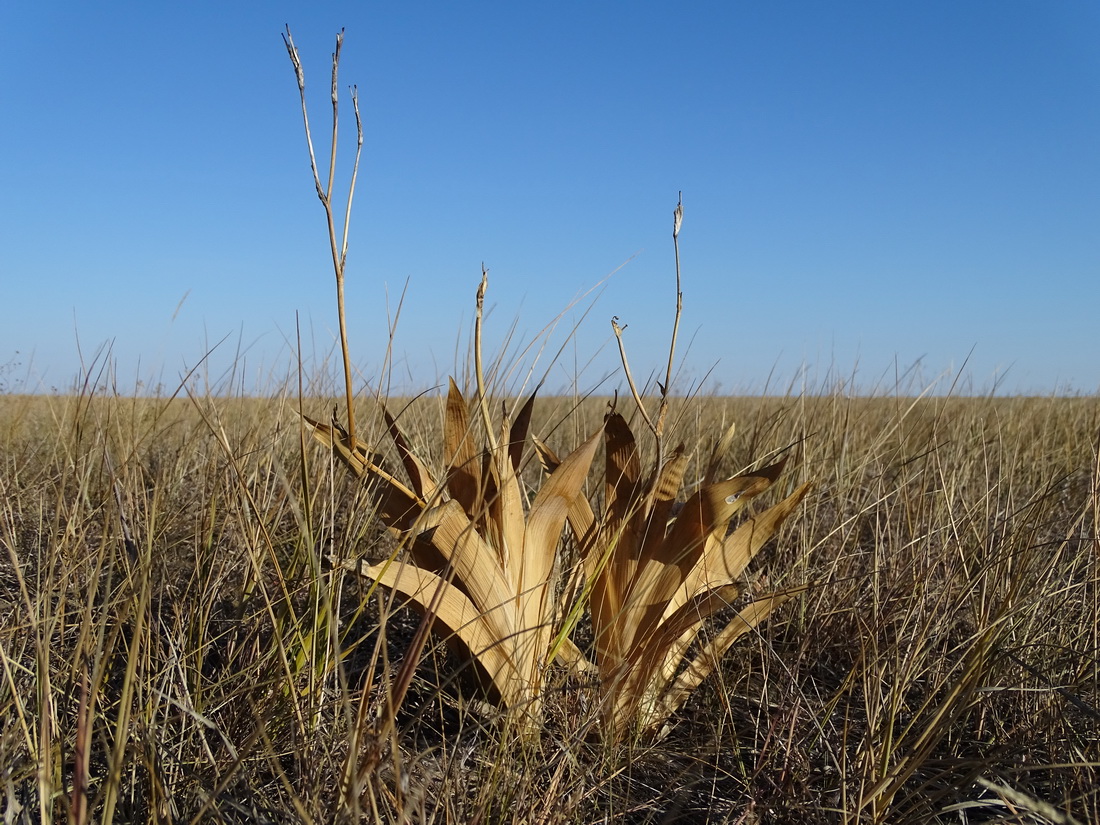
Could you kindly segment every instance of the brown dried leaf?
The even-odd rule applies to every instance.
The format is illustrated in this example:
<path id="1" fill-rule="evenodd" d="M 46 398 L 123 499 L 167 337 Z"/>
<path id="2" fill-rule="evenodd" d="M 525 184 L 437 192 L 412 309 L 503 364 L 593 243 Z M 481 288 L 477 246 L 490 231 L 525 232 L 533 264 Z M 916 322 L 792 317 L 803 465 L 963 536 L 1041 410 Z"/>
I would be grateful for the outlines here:
<path id="1" fill-rule="evenodd" d="M 390 433 L 414 490 L 421 499 L 429 501 L 435 496 L 437 489 L 437 484 L 429 469 L 413 451 L 398 426 L 396 421 L 384 406 L 382 411 Z"/>
<path id="2" fill-rule="evenodd" d="M 711 534 L 723 538 L 733 516 L 753 498 L 770 487 L 781 471 L 785 462 L 781 461 L 774 465 L 701 488 L 684 504 L 664 542 L 654 546 L 652 554 L 643 558 L 631 593 L 646 601 L 669 598 L 672 592 L 664 589 L 675 576 L 664 576 L 665 571 L 675 567 L 679 572 L 676 588 L 683 582 L 702 555 L 705 541 Z M 659 580 L 663 587 L 653 589 Z"/>
<path id="3" fill-rule="evenodd" d="M 661 711 L 664 719 L 675 713 L 691 694 L 714 670 L 732 644 L 750 631 L 758 627 L 778 608 L 805 591 L 805 587 L 796 587 L 791 590 L 764 596 L 741 608 L 738 613 L 714 638 L 710 640 L 664 693 Z"/>
<path id="4" fill-rule="evenodd" d="M 808 482 L 798 487 L 792 494 L 777 504 L 744 522 L 723 541 L 718 552 L 706 554 L 689 574 L 676 598 L 671 601 L 668 609 L 670 613 L 705 589 L 733 581 L 740 577 L 756 555 L 795 510 L 812 487 L 812 483 Z"/>
<path id="5" fill-rule="evenodd" d="M 663 694 L 659 708 L 647 727 L 654 727 L 676 711 L 690 695 L 715 669 L 728 649 L 735 641 L 761 624 L 775 610 L 806 588 L 797 588 L 756 599 L 745 607 L 712 639 L 706 644 Z"/>
<path id="6" fill-rule="evenodd" d="M 731 584 L 721 586 L 702 592 L 666 618 L 652 634 L 639 638 L 629 657 L 633 666 L 640 666 L 654 670 L 663 663 L 668 652 L 680 637 L 696 628 L 704 621 L 716 612 L 728 606 L 741 595 L 740 586 Z"/>
<path id="7" fill-rule="evenodd" d="M 532 436 L 532 442 L 535 448 L 537 456 L 544 471 L 547 475 L 552 474 L 557 468 L 561 462 L 556 453 L 536 436 Z"/>
<path id="8" fill-rule="evenodd" d="M 303 416 L 315 439 L 334 452 L 341 461 L 358 478 L 376 483 L 378 487 L 378 516 L 390 529 L 405 530 L 410 528 L 415 519 L 426 506 L 425 502 L 395 477 L 383 466 L 375 461 L 377 457 L 367 452 L 362 445 L 357 444 L 354 450 L 349 447 L 347 434 L 341 428 L 323 424 Z"/>
<path id="9" fill-rule="evenodd" d="M 686 453 L 685 445 L 681 443 L 674 451 L 657 476 L 656 484 L 653 491 L 651 507 L 646 526 L 640 558 L 649 557 L 656 553 L 666 536 L 668 522 L 682 483 L 683 477 L 689 464 L 690 456 Z"/>
<path id="10" fill-rule="evenodd" d="M 610 413 L 605 417 L 606 453 L 605 482 L 605 507 L 607 524 L 612 533 L 617 533 L 627 517 L 639 508 L 641 493 L 641 464 L 635 438 L 623 416 L 617 413 Z"/>
<path id="11" fill-rule="evenodd" d="M 476 516 L 481 506 L 482 496 L 480 452 L 477 448 L 472 430 L 468 405 L 453 378 L 449 382 L 449 391 L 446 401 L 444 423 L 444 461 L 447 468 L 447 488 L 450 495 L 462 505 L 464 510 L 472 517 Z"/>
<path id="12" fill-rule="evenodd" d="M 518 474 L 522 463 L 522 454 L 529 430 L 532 416 L 534 403 L 538 391 L 537 387 L 520 410 L 510 429 L 508 441 L 508 454 L 513 471 Z"/>

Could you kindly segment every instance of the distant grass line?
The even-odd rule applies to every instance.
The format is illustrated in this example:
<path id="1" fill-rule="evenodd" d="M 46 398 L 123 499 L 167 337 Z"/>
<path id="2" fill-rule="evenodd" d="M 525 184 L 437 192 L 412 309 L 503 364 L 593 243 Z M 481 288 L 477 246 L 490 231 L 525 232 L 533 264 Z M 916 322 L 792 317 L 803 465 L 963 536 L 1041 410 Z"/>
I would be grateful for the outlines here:
<path id="1" fill-rule="evenodd" d="M 738 427 L 723 472 L 730 476 L 787 449 L 792 454 L 779 494 L 812 477 L 818 486 L 749 571 L 769 588 L 827 581 L 780 610 L 747 643 L 732 648 L 719 671 L 675 718 L 671 734 L 659 744 L 594 745 L 585 735 L 597 713 L 590 685 L 551 674 L 546 688 L 547 728 L 536 742 L 516 742 L 473 707 L 469 681 L 443 646 L 433 647 L 420 667 L 391 742 L 367 742 L 362 735 L 416 622 L 330 560 L 385 555 L 391 545 L 372 517 L 370 492 L 346 477 L 323 450 L 307 450 L 303 472 L 296 398 L 113 398 L 90 393 L 70 396 L 0 396 L 0 814 L 17 821 L 69 821 L 73 798 L 86 798 L 91 820 L 116 822 L 501 821 L 959 822 L 959 813 L 1001 822 L 1100 821 L 1100 479 L 1100 398 L 672 398 L 667 443 L 683 440 L 703 464 L 711 442 L 733 421 Z M 603 416 L 608 400 L 546 397 L 536 402 L 531 431 L 557 450 L 573 449 Z M 443 398 L 423 397 L 408 404 L 386 400 L 422 456 L 438 463 Z M 364 400 L 356 413 L 361 439 L 387 449 L 377 405 Z M 317 396 L 302 401 L 306 413 L 326 421 L 336 400 Z M 688 491 L 705 469 L 697 463 L 684 474 Z"/>

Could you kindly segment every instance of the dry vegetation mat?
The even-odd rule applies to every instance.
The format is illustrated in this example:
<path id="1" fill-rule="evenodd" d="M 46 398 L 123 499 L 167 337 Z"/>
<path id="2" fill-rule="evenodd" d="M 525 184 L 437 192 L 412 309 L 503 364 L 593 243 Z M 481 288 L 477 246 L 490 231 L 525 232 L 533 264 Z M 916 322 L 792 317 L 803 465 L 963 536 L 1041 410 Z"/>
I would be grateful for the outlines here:
<path id="1" fill-rule="evenodd" d="M 769 455 L 790 454 L 784 474 L 764 474 L 779 494 L 733 519 L 731 535 L 815 478 L 816 485 L 738 576 L 739 596 L 699 627 L 674 682 L 756 595 L 805 588 L 716 659 L 710 677 L 666 715 L 659 735 L 606 736 L 608 680 L 556 658 L 537 673 L 540 724 L 536 735 L 486 698 L 485 676 L 441 625 L 429 634 L 395 589 L 377 587 L 343 563 L 380 565 L 401 551 L 379 508 L 378 489 L 355 478 L 328 453 L 303 445 L 297 399 L 129 399 L 86 392 L 66 397 L 0 396 L 0 808 L 4 821 L 459 822 L 737 821 L 744 822 L 1100 822 L 1100 737 L 1097 448 L 1100 400 L 805 397 L 671 400 L 668 429 L 686 445 L 678 502 L 688 502 L 711 478 L 749 477 Z M 547 398 L 526 411 L 528 431 L 555 452 L 593 451 L 583 499 L 614 511 L 621 489 L 602 480 L 608 465 L 635 479 L 627 428 L 646 427 L 637 415 L 605 433 L 607 401 Z M 462 445 L 446 434 L 458 401 L 445 394 L 386 404 L 430 478 L 444 479 Z M 558 615 L 551 638 L 567 639 L 580 656 L 615 669 L 632 653 L 598 608 L 572 621 Z M 400 468 L 403 456 L 377 403 L 357 409 L 364 437 Z M 545 470 L 529 460 L 516 476 L 528 526 Z M 562 572 L 585 568 L 585 548 L 564 517 Z M 476 509 L 473 500 L 438 511 L 438 526 Z M 622 694 L 649 707 L 667 693 Z M 405 671 L 408 684 L 398 707 L 392 689 Z M 713 468 L 714 444 L 736 423 Z M 306 399 L 311 409 L 332 409 L 332 399 Z M 639 467 L 656 458 L 642 445 Z"/>

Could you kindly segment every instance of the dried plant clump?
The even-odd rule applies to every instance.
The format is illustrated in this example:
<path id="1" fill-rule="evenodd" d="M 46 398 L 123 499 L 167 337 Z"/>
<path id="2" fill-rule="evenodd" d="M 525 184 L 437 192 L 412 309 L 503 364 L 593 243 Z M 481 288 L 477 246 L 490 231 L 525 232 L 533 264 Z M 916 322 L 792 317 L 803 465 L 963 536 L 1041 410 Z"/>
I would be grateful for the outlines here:
<path id="1" fill-rule="evenodd" d="M 643 477 L 637 442 L 622 414 L 612 410 L 605 419 L 606 456 L 603 512 L 598 516 L 587 501 L 580 501 L 570 510 L 569 521 L 581 549 L 590 601 L 605 727 L 616 739 L 630 731 L 655 732 L 715 668 L 730 645 L 757 626 L 801 589 L 778 592 L 752 600 L 687 660 L 707 619 L 751 592 L 743 573 L 754 557 L 804 498 L 811 485 L 803 484 L 781 502 L 730 530 L 731 519 L 752 499 L 773 486 L 786 461 L 721 481 L 716 480 L 717 468 L 730 444 L 731 428 L 715 447 L 702 486 L 675 511 L 689 456 L 681 444 L 664 465 Z M 552 477 L 562 469 L 551 450 L 541 445 L 540 454 Z"/>
<path id="2" fill-rule="evenodd" d="M 535 395 L 527 400 L 514 420 L 503 419 L 499 440 L 486 431 L 486 445 L 476 445 L 475 406 L 468 403 L 452 379 L 445 406 L 444 433 L 445 478 L 437 481 L 423 460 L 412 451 L 392 416 L 385 411 L 387 425 L 411 483 L 406 487 L 382 462 L 359 445 L 349 448 L 346 431 L 306 419 L 316 438 L 334 450 L 355 475 L 376 485 L 381 517 L 407 555 L 377 563 L 348 561 L 349 568 L 412 599 L 434 624 L 462 643 L 460 649 L 477 667 L 492 697 L 533 725 L 540 717 L 541 687 L 547 663 L 556 653 L 571 662 L 579 658 L 572 643 L 560 632 L 557 594 L 562 569 L 555 561 L 568 513 L 583 501 L 582 489 L 599 442 L 598 431 L 566 457 L 529 502 L 519 476 Z"/>
<path id="3" fill-rule="evenodd" d="M 686 661 L 707 619 L 747 594 L 741 578 L 750 562 L 806 495 L 810 485 L 802 485 L 783 501 L 730 532 L 730 523 L 747 502 L 773 485 L 785 461 L 720 482 L 715 476 L 732 440 L 732 428 L 715 446 L 703 485 L 673 513 L 689 458 L 682 445 L 665 461 L 664 432 L 681 307 L 678 238 L 683 216 L 682 201 L 674 212 L 673 238 L 677 253 L 677 302 L 666 375 L 656 416 L 650 418 L 632 378 L 617 318 L 612 322 L 632 394 L 655 439 L 657 457 L 652 471 L 643 477 L 637 442 L 625 419 L 613 409 L 601 428 L 562 461 L 546 445 L 537 445 L 547 476 L 528 506 L 519 477 L 534 400 L 531 395 L 512 423 L 506 415 L 496 436 L 483 376 L 481 338 L 486 272 L 478 289 L 473 351 L 478 394 L 468 403 L 452 379 L 446 402 L 443 434 L 445 478 L 437 480 L 385 410 L 386 423 L 410 483 L 401 482 L 379 456 L 334 421 L 329 425 L 304 417 L 315 438 L 332 450 L 354 474 L 376 486 L 379 516 L 408 554 L 379 563 L 349 562 L 359 574 L 406 596 L 420 607 L 427 623 L 447 631 L 482 676 L 490 694 L 532 729 L 540 722 L 544 673 L 550 661 L 559 656 L 578 671 L 597 671 L 605 731 L 616 740 L 628 731 L 655 732 L 712 671 L 731 644 L 763 621 L 798 590 L 773 593 L 750 602 Z M 568 629 L 586 604 L 561 604 L 562 566 L 557 557 L 567 519 L 580 548 L 596 640 L 595 666 L 568 640 Z M 602 516 L 582 493 L 602 431 L 606 448 Z"/>
<path id="4" fill-rule="evenodd" d="M 332 58 L 332 145 L 327 186 L 321 181 L 310 131 L 302 66 L 288 29 L 284 40 L 296 74 L 315 188 L 325 210 L 336 281 L 348 427 L 302 417 L 310 431 L 358 477 L 375 486 L 379 518 L 397 536 L 400 553 L 382 563 L 348 562 L 357 573 L 407 597 L 421 608 L 425 619 L 390 696 L 390 711 L 403 695 L 430 626 L 446 629 L 482 677 L 490 694 L 532 730 L 540 723 L 543 679 L 549 662 L 559 656 L 579 670 L 598 670 L 605 729 L 616 739 L 632 728 L 647 732 L 657 729 L 713 670 L 726 649 L 791 597 L 794 591 L 774 593 L 749 603 L 681 669 L 706 619 L 746 594 L 741 577 L 748 564 L 805 496 L 808 484 L 730 534 L 730 522 L 747 502 L 774 484 L 784 463 L 718 482 L 714 470 L 730 444 L 730 433 L 716 446 L 705 482 L 674 516 L 673 508 L 688 462 L 682 446 L 665 461 L 664 432 L 683 300 L 678 240 L 683 220 L 682 197 L 673 212 L 676 289 L 675 315 L 658 409 L 651 419 L 631 373 L 618 319 L 612 320 L 625 374 L 638 410 L 653 434 L 657 457 L 651 472 L 643 478 L 636 440 L 624 418 L 613 410 L 602 427 L 562 461 L 544 446 L 539 454 L 549 474 L 529 503 L 519 477 L 534 400 L 532 394 L 512 422 L 504 415 L 498 436 L 490 413 L 482 360 L 481 335 L 487 276 L 484 270 L 478 291 L 474 338 L 476 397 L 468 403 L 452 379 L 447 397 L 443 434 L 445 477 L 437 480 L 385 410 L 386 424 L 410 482 L 406 486 L 357 435 L 344 308 L 347 232 L 363 135 L 354 91 L 358 146 L 340 238 L 332 205 L 338 118 L 337 74 L 342 34 Z M 580 547 L 596 639 L 597 666 L 593 667 L 568 638 L 568 630 L 585 605 L 559 604 L 563 571 L 557 555 L 567 519 Z M 603 431 L 606 442 L 603 513 L 598 519 L 582 492 Z"/>
<path id="5" fill-rule="evenodd" d="M 732 442 L 734 428 L 729 427 L 713 448 L 702 485 L 677 511 L 676 502 L 690 458 L 682 443 L 666 458 L 665 433 L 679 324 L 683 307 L 678 240 L 684 216 L 682 196 L 674 209 L 672 237 L 675 254 L 676 284 L 675 310 L 664 382 L 656 382 L 661 395 L 655 415 L 649 414 L 631 373 L 623 337 L 626 327 L 611 319 L 624 370 L 638 412 L 652 433 L 656 456 L 651 471 L 644 475 L 637 441 L 624 417 L 613 408 L 605 418 L 606 457 L 602 514 L 598 517 L 591 503 L 581 502 L 570 511 L 570 524 L 581 549 L 590 600 L 605 733 L 617 740 L 631 732 L 655 733 L 715 668 L 730 645 L 757 626 L 804 587 L 773 593 L 749 602 L 687 661 L 706 620 L 746 595 L 750 589 L 742 578 L 747 566 L 808 493 L 811 484 L 803 484 L 781 502 L 730 531 L 731 521 L 752 498 L 772 487 L 787 461 L 719 482 L 717 470 Z M 557 472 L 557 459 L 548 448 L 539 451 L 547 471 Z"/>

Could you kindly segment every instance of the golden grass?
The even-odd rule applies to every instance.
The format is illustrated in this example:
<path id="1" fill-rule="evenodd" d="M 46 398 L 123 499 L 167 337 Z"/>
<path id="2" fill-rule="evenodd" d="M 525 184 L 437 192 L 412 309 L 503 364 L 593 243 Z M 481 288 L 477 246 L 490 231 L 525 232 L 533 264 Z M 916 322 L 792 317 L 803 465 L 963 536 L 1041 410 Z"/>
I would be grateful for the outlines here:
<path id="1" fill-rule="evenodd" d="M 361 580 L 327 559 L 386 558 L 392 550 L 359 483 L 309 450 L 303 467 L 295 403 L 235 399 L 162 400 L 97 397 L 91 391 L 72 397 L 0 397 L 0 796 L 14 820 L 65 821 L 72 800 L 85 800 L 95 821 L 474 821 L 590 822 L 602 818 L 854 822 L 958 822 L 959 813 L 1009 822 L 1100 821 L 1100 672 L 1098 399 L 817 398 L 672 400 L 669 430 L 687 444 L 686 494 L 706 476 L 710 444 L 738 422 L 718 474 L 735 475 L 797 443 L 785 475 L 818 483 L 749 570 L 761 592 L 811 585 L 727 654 L 711 679 L 671 717 L 668 735 L 659 742 L 595 746 L 587 734 L 599 724 L 599 686 L 562 669 L 548 672 L 543 689 L 544 734 L 524 745 L 468 708 L 472 686 L 431 642 L 386 742 L 369 738 L 416 623 L 379 607 Z M 530 431 L 567 449 L 600 427 L 607 402 L 593 399 L 565 419 L 570 401 L 548 398 L 533 405 Z M 428 397 L 408 407 L 401 420 L 411 444 L 443 444 L 445 399 Z M 586 620 L 576 629 L 581 646 L 598 660 L 596 633 Z M 358 416 L 382 438 L 385 424 L 375 405 L 363 405 Z M 716 638 L 723 624 L 705 625 L 699 645 Z M 305 400 L 310 409 L 331 409 L 331 401 Z"/>

